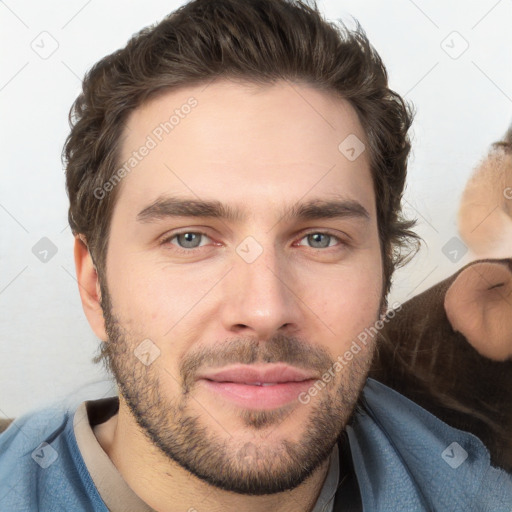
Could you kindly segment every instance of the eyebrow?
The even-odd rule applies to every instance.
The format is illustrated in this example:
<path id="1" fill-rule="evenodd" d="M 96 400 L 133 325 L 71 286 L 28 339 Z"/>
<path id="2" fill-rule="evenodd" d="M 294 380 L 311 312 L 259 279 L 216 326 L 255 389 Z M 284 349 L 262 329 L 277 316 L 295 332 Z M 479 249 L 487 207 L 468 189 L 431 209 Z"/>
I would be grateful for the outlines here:
<path id="1" fill-rule="evenodd" d="M 217 200 L 202 200 L 165 196 L 157 199 L 138 213 L 137 221 L 143 223 L 150 223 L 174 217 L 187 217 L 214 218 L 234 223 L 238 223 L 247 219 L 247 213 L 238 208 L 226 205 Z M 302 203 L 298 203 L 289 208 L 285 208 L 279 220 L 312 220 L 346 218 L 354 218 L 369 221 L 370 215 L 364 206 L 355 200 L 347 199 L 332 200 L 314 199 Z"/>

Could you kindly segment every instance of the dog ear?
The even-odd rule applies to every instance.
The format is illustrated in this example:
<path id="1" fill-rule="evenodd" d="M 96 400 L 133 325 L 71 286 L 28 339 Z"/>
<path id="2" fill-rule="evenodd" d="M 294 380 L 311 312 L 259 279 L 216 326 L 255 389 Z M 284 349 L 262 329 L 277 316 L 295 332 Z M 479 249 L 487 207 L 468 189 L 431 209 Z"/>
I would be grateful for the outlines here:
<path id="1" fill-rule="evenodd" d="M 446 292 L 444 303 L 446 314 L 453 329 L 461 333 L 472 346 L 483 356 L 496 361 L 503 361 L 512 358 L 512 265 L 505 260 L 479 261 L 463 269 L 457 276 Z"/>

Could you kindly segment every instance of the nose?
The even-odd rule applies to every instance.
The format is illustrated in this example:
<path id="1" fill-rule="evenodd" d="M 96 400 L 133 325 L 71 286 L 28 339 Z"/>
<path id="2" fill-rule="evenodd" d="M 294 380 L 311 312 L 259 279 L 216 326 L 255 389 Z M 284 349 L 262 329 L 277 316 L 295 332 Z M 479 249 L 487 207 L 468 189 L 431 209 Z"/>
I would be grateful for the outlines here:
<path id="1" fill-rule="evenodd" d="M 248 262 L 236 253 L 233 267 L 224 282 L 224 288 L 223 292 L 225 299 L 222 309 L 222 322 L 226 331 L 234 334 L 254 337 L 263 341 L 269 339 L 278 332 L 291 334 L 299 330 L 304 313 L 301 309 L 301 302 L 297 287 L 298 280 L 284 255 L 277 255 L 274 250 L 266 249 L 254 261 Z"/>

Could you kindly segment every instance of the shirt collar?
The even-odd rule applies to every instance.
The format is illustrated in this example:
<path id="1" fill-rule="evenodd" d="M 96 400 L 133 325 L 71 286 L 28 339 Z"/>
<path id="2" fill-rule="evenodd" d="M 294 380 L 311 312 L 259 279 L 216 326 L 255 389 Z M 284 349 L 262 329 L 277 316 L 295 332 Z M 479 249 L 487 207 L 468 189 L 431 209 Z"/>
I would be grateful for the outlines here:
<path id="1" fill-rule="evenodd" d="M 118 397 L 110 397 L 110 398 L 88 401 L 82 403 L 75 412 L 73 423 L 74 432 L 78 446 L 85 464 L 96 487 L 107 508 L 112 512 L 126 510 L 133 512 L 150 512 L 154 511 L 129 487 L 109 457 L 98 442 L 94 433 L 92 427 L 106 421 L 117 413 L 119 405 Z M 328 472 L 314 508 L 311 512 L 332 512 L 334 499 L 339 482 L 339 451 L 336 443 L 331 453 Z"/>

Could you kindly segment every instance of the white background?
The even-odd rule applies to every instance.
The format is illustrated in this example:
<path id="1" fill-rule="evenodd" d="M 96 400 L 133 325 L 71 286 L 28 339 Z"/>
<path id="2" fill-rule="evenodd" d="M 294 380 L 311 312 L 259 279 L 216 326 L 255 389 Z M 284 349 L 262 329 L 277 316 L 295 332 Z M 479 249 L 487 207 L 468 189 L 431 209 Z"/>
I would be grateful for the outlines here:
<path id="1" fill-rule="evenodd" d="M 81 310 L 72 257 L 73 238 L 67 223 L 67 200 L 60 154 L 68 130 L 67 113 L 80 88 L 81 77 L 97 60 L 124 45 L 132 34 L 175 9 L 183 2 L 150 0 L 134 2 L 88 0 L 6 2 L 0 2 L 0 45 L 2 49 L 0 84 L 1 134 L 0 233 L 0 416 L 15 416 L 57 400 L 76 401 L 112 393 L 112 384 L 105 380 L 103 369 L 91 363 L 98 344 Z M 407 215 L 419 218 L 418 231 L 427 243 L 415 260 L 396 275 L 391 300 L 404 301 L 456 271 L 471 260 L 471 252 L 454 263 L 443 254 L 442 247 L 457 234 L 456 217 L 459 197 L 470 174 L 491 143 L 501 137 L 512 118 L 512 2 L 505 0 L 444 1 L 440 0 L 343 1 L 325 0 L 318 4 L 329 20 L 341 18 L 352 26 L 349 14 L 358 19 L 387 66 L 392 88 L 416 105 L 417 113 L 413 128 L 413 150 L 405 199 Z M 59 251 L 46 264 L 38 260 L 31 249 L 42 237 L 48 237 Z M 47 49 L 59 44 L 54 54 L 43 60 L 32 48 L 45 36 Z M 457 60 L 449 56 L 442 47 L 449 44 L 457 52 L 463 40 L 452 32 L 457 31 L 470 46 Z"/>

